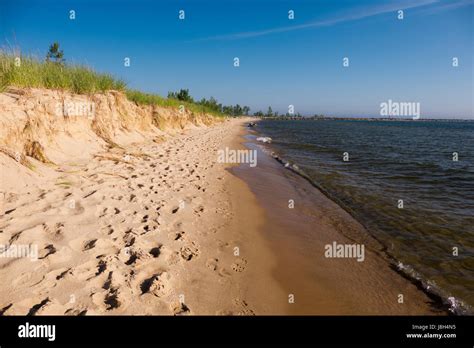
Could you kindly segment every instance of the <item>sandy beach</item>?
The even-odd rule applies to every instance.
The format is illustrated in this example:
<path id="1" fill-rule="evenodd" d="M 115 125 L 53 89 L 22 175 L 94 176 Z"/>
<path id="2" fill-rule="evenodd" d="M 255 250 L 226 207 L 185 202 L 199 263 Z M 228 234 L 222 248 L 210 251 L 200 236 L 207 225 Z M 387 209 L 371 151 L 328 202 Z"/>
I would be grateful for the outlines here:
<path id="1" fill-rule="evenodd" d="M 270 273 L 276 262 L 258 231 L 263 222 L 261 209 L 244 183 L 225 170 L 230 166 L 216 162 L 218 148 L 237 146 L 243 120 L 232 120 L 217 123 L 210 127 L 202 125 L 161 133 L 159 142 L 154 138 L 127 145 L 127 154 L 116 147 L 77 158 L 54 156 L 57 148 L 50 152 L 56 164 L 61 159 L 61 165 L 45 165 L 33 159 L 35 170 L 26 169 L 4 153 L 0 154 L 2 164 L 2 187 L 1 244 L 12 247 L 26 245 L 37 247 L 37 257 L 0 257 L 2 283 L 0 287 L 1 313 L 5 315 L 48 314 L 260 314 L 284 312 L 285 303 L 276 299 L 283 298 L 278 283 Z"/>
<path id="2" fill-rule="evenodd" d="M 190 114 L 184 116 L 165 110 L 141 109 L 117 95 L 96 96 L 97 114 L 94 120 L 54 115 L 52 104 L 60 98 L 82 98 L 34 90 L 23 95 L 18 90 L 2 94 L 3 150 L 0 154 L 2 177 L 0 192 L 2 199 L 0 239 L 4 254 L 0 259 L 0 315 L 62 315 L 127 314 L 166 315 L 197 314 L 223 315 L 308 314 L 440 314 L 430 304 L 430 299 L 412 284 L 390 269 L 378 254 L 378 246 L 368 238 L 364 241 L 368 249 L 363 263 L 352 259 L 329 259 L 324 257 L 324 245 L 335 241 L 342 243 L 351 242 L 340 232 L 350 230 L 364 236 L 363 227 L 316 189 L 284 168 L 247 137 L 246 118 L 215 120 Z M 258 155 L 258 166 L 218 163 L 217 152 L 224 149 L 254 149 Z M 42 143 L 27 155 L 15 150 L 14 144 L 30 144 L 33 136 Z M 158 113 L 168 126 L 156 127 L 148 116 Z M 297 209 L 288 209 L 288 199 L 296 201 Z M 14 255 L 23 247 L 28 247 L 26 255 Z M 401 304 L 396 300 L 403 293 L 405 301 Z M 40 103 L 27 104 L 36 98 Z"/>

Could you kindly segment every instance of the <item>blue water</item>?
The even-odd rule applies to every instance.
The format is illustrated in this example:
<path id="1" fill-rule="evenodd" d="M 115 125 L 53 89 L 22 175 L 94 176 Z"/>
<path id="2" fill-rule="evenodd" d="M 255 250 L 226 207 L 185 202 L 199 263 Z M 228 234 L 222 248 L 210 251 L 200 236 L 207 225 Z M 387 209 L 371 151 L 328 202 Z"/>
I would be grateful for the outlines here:
<path id="1" fill-rule="evenodd" d="M 394 258 L 402 271 L 422 280 L 427 288 L 433 289 L 455 307 L 474 307 L 474 122 L 434 121 L 351 121 L 341 120 L 307 121 L 278 121 L 266 120 L 259 123 L 258 131 L 273 139 L 272 148 L 285 159 L 295 164 L 330 196 L 364 225 L 370 233 L 386 246 L 388 255 Z M 346 151 L 350 161 L 343 161 L 343 156 Z M 453 160 L 453 153 L 458 153 L 458 161 Z M 403 208 L 399 208 L 399 200 L 403 200 Z M 459 255 L 453 255 L 456 247 Z"/>

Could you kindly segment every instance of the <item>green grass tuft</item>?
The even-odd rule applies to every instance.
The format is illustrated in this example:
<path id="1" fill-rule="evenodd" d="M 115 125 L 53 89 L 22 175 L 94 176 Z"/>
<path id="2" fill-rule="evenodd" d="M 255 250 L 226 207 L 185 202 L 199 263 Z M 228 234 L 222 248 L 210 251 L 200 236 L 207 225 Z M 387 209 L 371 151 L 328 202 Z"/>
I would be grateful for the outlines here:
<path id="1" fill-rule="evenodd" d="M 126 86 L 125 82 L 121 80 L 113 78 L 111 75 L 98 73 L 88 67 L 79 65 L 70 65 L 60 64 L 53 62 L 40 61 L 31 57 L 21 57 L 19 66 L 16 65 L 15 56 L 0 50 L 0 90 L 10 86 L 68 90 L 80 94 L 90 94 L 98 92 L 104 92 L 108 90 L 125 90 Z"/>

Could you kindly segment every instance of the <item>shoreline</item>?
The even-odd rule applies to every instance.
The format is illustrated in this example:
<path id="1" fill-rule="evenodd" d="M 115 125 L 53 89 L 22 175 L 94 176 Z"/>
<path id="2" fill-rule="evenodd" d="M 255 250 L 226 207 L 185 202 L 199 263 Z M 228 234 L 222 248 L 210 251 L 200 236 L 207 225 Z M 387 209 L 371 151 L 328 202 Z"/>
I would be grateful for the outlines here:
<path id="1" fill-rule="evenodd" d="M 385 261 L 389 263 L 389 267 L 395 272 L 415 285 L 419 290 L 423 292 L 433 301 L 432 306 L 434 309 L 443 311 L 450 315 L 468 315 L 471 313 L 469 307 L 464 304 L 458 309 L 459 304 L 457 302 L 447 303 L 447 297 L 444 297 L 439 293 L 440 289 L 436 289 L 426 283 L 417 272 L 413 271 L 411 268 L 404 265 L 392 255 L 388 253 L 387 248 L 377 237 L 370 233 L 371 238 L 381 245 L 381 249 L 377 252 L 379 256 L 383 257 Z M 346 211 L 353 219 L 357 221 L 368 231 L 368 228 L 354 216 L 352 212 L 342 208 L 341 204 L 322 187 L 317 184 L 308 176 L 298 168 L 297 170 L 291 166 L 285 167 L 287 161 L 278 155 L 271 153 L 273 158 L 284 167 L 307 181 L 308 183 Z"/>
<path id="2" fill-rule="evenodd" d="M 249 184 L 260 205 L 264 207 L 267 222 L 264 229 L 264 236 L 272 242 L 280 263 L 274 274 L 281 284 L 295 290 L 304 289 L 312 291 L 300 291 L 300 303 L 296 302 L 289 307 L 292 314 L 353 315 L 442 315 L 449 314 L 446 307 L 441 308 L 436 298 L 431 297 L 416 284 L 399 273 L 385 260 L 379 256 L 383 248 L 353 217 L 301 176 L 286 169 L 267 153 L 261 151 L 261 146 L 254 141 L 254 135 L 246 136 L 246 147 L 258 151 L 259 165 L 261 171 L 257 172 L 243 164 L 232 171 Z M 350 259 L 328 259 L 323 256 L 325 243 L 335 242 L 349 244 L 361 240 L 366 246 L 366 260 L 360 263 Z M 288 199 L 293 199 L 298 209 L 288 209 Z M 403 303 L 398 303 L 399 294 L 403 295 Z M 354 238 L 349 238 L 352 232 Z"/>

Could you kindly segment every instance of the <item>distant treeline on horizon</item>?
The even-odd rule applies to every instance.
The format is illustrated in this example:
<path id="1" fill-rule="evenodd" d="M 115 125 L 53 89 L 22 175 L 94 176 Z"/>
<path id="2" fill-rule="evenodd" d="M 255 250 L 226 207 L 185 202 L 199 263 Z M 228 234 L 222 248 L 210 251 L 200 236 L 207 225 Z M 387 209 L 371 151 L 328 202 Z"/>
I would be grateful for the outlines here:
<path id="1" fill-rule="evenodd" d="M 333 116 L 313 115 L 315 116 L 300 116 L 291 115 L 285 114 L 287 115 L 275 116 L 258 116 L 262 119 L 271 120 L 299 120 L 303 121 L 316 120 L 339 120 L 362 121 L 406 121 L 421 122 L 425 121 L 442 122 L 474 122 L 474 118 L 470 119 L 466 118 L 465 119 L 457 118 L 425 118 L 415 119 L 411 118 L 389 117 L 355 117 Z"/>

